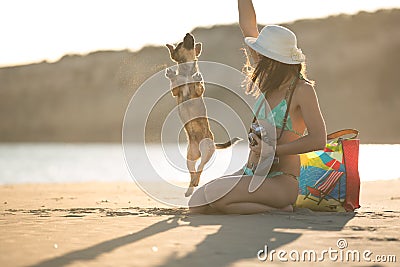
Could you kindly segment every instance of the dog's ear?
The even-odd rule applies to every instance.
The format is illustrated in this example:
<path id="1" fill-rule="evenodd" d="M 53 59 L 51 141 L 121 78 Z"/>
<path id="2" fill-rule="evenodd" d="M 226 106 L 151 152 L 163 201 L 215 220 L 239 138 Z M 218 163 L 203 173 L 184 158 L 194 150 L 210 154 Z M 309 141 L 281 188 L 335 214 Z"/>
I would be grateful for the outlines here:
<path id="1" fill-rule="evenodd" d="M 202 43 L 196 43 L 195 46 L 196 57 L 199 57 L 201 53 L 202 49 Z"/>
<path id="2" fill-rule="evenodd" d="M 173 45 L 167 44 L 166 45 L 166 46 L 169 50 L 170 55 L 171 59 L 173 59 L 174 51 L 175 47 Z"/>

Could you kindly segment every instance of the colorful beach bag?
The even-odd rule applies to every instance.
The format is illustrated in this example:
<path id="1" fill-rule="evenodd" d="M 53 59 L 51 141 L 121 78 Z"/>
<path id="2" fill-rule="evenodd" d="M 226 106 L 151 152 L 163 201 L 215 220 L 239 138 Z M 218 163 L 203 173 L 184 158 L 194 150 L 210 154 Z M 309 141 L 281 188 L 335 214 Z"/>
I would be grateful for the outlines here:
<path id="1" fill-rule="evenodd" d="M 353 129 L 345 129 L 327 135 L 328 142 L 324 150 L 311 152 L 300 155 L 301 163 L 301 168 L 299 182 L 299 194 L 296 203 L 297 207 L 307 208 L 318 211 L 352 211 L 360 207 L 359 202 L 360 179 L 358 169 L 359 144 L 358 131 Z M 350 137 L 345 138 L 345 136 L 353 135 Z"/>

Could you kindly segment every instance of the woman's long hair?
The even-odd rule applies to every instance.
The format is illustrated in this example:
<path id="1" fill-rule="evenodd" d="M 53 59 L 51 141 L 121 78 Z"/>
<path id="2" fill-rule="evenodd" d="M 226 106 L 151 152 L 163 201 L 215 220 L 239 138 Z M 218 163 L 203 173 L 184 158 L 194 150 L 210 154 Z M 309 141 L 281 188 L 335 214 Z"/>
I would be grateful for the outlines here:
<path id="1" fill-rule="evenodd" d="M 247 51 L 243 48 L 246 59 L 246 62 L 243 68 L 243 71 L 246 76 L 245 82 L 246 92 L 247 94 L 251 94 L 257 97 L 261 92 L 265 95 L 279 88 L 282 83 L 293 77 L 297 78 L 296 79 L 294 84 L 298 84 L 297 83 L 301 76 L 304 80 L 313 85 L 315 83 L 312 81 L 307 79 L 306 72 L 306 67 L 305 63 L 297 64 L 285 64 L 262 55 L 258 54 L 259 60 L 256 64 L 255 68 L 251 66 L 249 57 Z"/>

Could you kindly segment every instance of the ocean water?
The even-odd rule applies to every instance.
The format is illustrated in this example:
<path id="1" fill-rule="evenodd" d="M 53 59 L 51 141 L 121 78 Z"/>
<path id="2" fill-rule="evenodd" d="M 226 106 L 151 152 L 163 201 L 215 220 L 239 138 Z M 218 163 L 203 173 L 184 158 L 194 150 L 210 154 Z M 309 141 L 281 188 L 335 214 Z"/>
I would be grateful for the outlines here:
<path id="1" fill-rule="evenodd" d="M 49 143 L 28 143 L 8 144 L 2 143 L 0 147 L 0 184 L 39 183 L 54 183 L 100 181 L 129 181 L 133 180 L 125 162 L 123 149 L 121 144 L 71 144 Z M 361 181 L 396 179 L 400 178 L 399 158 L 400 150 L 400 145 L 360 145 L 359 169 Z M 164 151 L 157 145 L 151 145 L 146 147 L 147 154 L 133 152 L 134 158 L 134 175 L 151 180 L 154 176 L 145 163 L 150 161 L 155 171 L 162 176 L 166 174 L 173 180 L 180 182 L 188 181 L 188 174 L 186 174 L 184 156 L 185 144 L 178 148 L 181 155 L 175 163 L 165 157 L 170 156 L 165 151 L 172 147 L 171 145 Z M 232 149 L 217 150 L 202 176 L 202 181 L 204 182 L 239 169 L 242 165 L 248 153 L 247 145 L 237 145 L 235 149 L 235 157 L 233 157 Z M 134 144 L 131 151 L 140 151 L 139 145 Z"/>

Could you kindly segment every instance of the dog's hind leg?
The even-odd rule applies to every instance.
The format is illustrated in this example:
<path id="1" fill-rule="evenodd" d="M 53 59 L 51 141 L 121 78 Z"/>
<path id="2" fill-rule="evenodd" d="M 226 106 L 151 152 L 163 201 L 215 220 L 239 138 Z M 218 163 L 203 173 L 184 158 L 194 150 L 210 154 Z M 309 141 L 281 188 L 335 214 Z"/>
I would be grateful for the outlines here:
<path id="1" fill-rule="evenodd" d="M 196 164 L 197 160 L 199 159 L 201 155 L 198 144 L 193 142 L 190 142 L 187 151 L 187 167 L 190 173 L 191 179 L 188 190 L 185 194 L 186 197 L 190 196 L 193 192 L 194 191 L 195 183 L 197 179 Z"/>
<path id="2" fill-rule="evenodd" d="M 212 139 L 206 138 L 202 140 L 199 145 L 199 149 L 201 154 L 201 161 L 197 169 L 196 175 L 197 174 L 196 180 L 194 184 L 196 186 L 198 186 L 200 178 L 200 176 L 204 168 L 207 163 L 211 158 L 215 151 L 215 147 L 214 142 Z"/>

